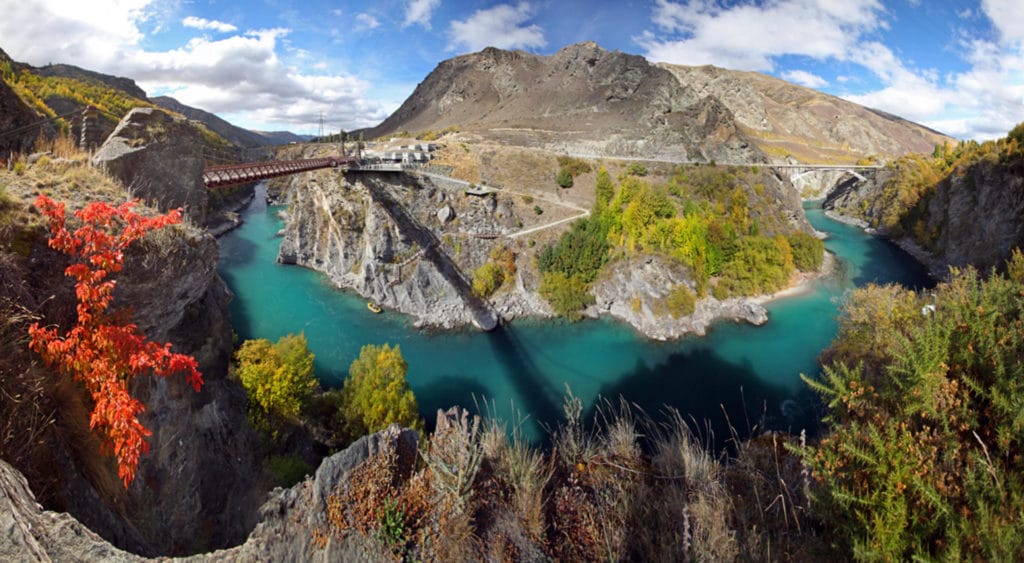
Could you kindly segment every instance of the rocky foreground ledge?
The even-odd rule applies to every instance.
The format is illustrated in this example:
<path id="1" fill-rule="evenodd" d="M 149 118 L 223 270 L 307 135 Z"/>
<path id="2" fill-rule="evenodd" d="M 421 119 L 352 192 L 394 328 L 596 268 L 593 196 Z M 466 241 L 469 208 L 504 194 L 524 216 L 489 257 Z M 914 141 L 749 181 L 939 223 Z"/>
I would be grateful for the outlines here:
<path id="1" fill-rule="evenodd" d="M 413 431 L 393 425 L 388 429 L 360 439 L 343 451 L 324 459 L 314 477 L 287 489 L 276 489 L 260 509 L 260 522 L 241 546 L 185 558 L 180 561 L 364 561 L 385 559 L 373 544 L 357 533 L 340 537 L 315 533 L 327 529 L 327 502 L 330 495 L 347 483 L 350 472 L 363 461 L 391 444 L 400 455 L 416 456 L 418 435 Z M 36 501 L 23 475 L 5 462 L 0 461 L 0 560 L 33 562 L 54 561 L 91 561 L 126 562 L 167 560 L 166 558 L 148 559 L 120 550 L 104 540 L 70 515 L 44 510 Z"/>

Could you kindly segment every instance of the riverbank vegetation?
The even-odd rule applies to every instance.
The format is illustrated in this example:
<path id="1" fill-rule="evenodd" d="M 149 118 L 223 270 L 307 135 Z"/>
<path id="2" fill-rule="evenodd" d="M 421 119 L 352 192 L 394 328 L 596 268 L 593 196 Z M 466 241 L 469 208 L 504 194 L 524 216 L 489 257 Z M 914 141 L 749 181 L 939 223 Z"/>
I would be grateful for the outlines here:
<path id="1" fill-rule="evenodd" d="M 655 253 L 667 256 L 688 267 L 696 294 L 702 299 L 710 294 L 719 299 L 776 292 L 785 287 L 795 272 L 817 270 L 822 262 L 825 247 L 820 240 L 791 226 L 785 219 L 779 205 L 767 195 L 762 170 L 708 166 L 681 166 L 665 185 L 652 185 L 632 169 L 621 177 L 616 187 L 605 169 L 598 170 L 595 206 L 590 217 L 576 222 L 558 241 L 542 249 L 537 256 L 537 266 L 542 275 L 541 292 L 559 315 L 578 319 L 582 310 L 594 300 L 587 296 L 603 265 L 613 259 L 644 253 Z"/>

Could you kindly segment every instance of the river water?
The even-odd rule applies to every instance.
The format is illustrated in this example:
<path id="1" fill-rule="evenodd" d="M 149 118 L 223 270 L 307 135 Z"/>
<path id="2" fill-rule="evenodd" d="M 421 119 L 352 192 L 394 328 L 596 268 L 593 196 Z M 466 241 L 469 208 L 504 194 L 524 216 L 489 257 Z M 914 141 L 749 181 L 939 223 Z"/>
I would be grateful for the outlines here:
<path id="1" fill-rule="evenodd" d="M 325 276 L 303 268 L 275 263 L 282 220 L 258 197 L 243 213 L 244 225 L 221 238 L 220 272 L 237 297 L 230 304 L 234 328 L 240 339 L 263 338 L 274 340 L 289 333 L 304 332 L 316 357 L 315 371 L 323 386 L 339 387 L 363 344 L 398 344 L 409 366 L 408 379 L 430 426 L 438 409 L 458 404 L 474 410 L 485 402 L 505 421 L 526 419 L 522 430 L 535 439 L 541 436 L 540 425 L 559 422 L 567 387 L 591 410 L 599 396 L 617 401 L 620 395 L 656 416 L 667 404 L 695 420 L 703 433 L 710 429 L 719 445 L 729 436 L 725 415 L 742 435 L 758 425 L 797 432 L 805 428 L 813 432 L 819 409 L 798 374 L 817 374 L 817 357 L 835 335 L 838 306 L 849 289 L 869 283 L 896 282 L 919 288 L 930 284 L 925 269 L 892 243 L 865 235 L 860 229 L 831 220 L 811 204 L 804 206 L 812 226 L 829 234 L 825 247 L 841 261 L 838 275 L 814 282 L 806 292 L 768 303 L 769 322 L 761 327 L 725 322 L 715 325 L 706 337 L 694 337 L 668 343 L 648 341 L 625 325 L 609 320 L 568 323 L 557 321 L 516 321 L 487 334 L 474 330 L 443 332 L 416 330 L 406 316 L 390 311 L 376 316 L 367 310 L 364 298 L 333 288 Z"/>

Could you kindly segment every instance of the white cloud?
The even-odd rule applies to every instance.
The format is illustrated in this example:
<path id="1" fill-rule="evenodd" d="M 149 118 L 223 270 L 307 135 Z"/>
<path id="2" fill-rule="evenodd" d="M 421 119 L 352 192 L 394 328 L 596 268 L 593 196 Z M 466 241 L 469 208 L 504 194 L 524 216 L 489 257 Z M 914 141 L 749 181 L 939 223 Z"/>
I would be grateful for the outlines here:
<path id="1" fill-rule="evenodd" d="M 885 26 L 880 16 L 884 9 L 879 0 L 778 0 L 756 4 L 736 4 L 726 7 L 713 0 L 695 0 L 686 4 L 663 0 L 656 0 L 652 21 L 660 29 L 660 33 L 646 32 L 634 40 L 647 51 L 645 55 L 649 60 L 691 65 L 714 64 L 744 70 L 771 71 L 775 69 L 774 57 L 785 54 L 808 56 L 815 59 L 842 58 L 855 46 L 859 37 Z"/>
<path id="2" fill-rule="evenodd" d="M 97 0 L 86 3 L 70 1 L 66 7 L 56 0 L 29 0 L 0 19 L 2 46 L 14 59 L 38 65 L 54 62 L 70 63 L 91 70 L 132 77 L 150 94 L 170 94 L 184 103 L 233 118 L 240 125 L 304 131 L 314 130 L 322 110 L 333 127 L 354 128 L 375 125 L 388 116 L 384 106 L 368 97 L 371 84 L 354 76 L 326 68 L 297 48 L 287 49 L 284 38 L 291 32 L 286 29 L 257 30 L 213 39 L 205 37 L 193 38 L 179 48 L 154 52 L 141 48 L 143 35 L 139 28 L 166 4 L 148 0 Z M 292 67 L 280 58 L 282 53 L 292 56 L 299 68 Z M 38 37 L 54 38 L 50 41 L 38 41 Z"/>
<path id="3" fill-rule="evenodd" d="M 1024 19 L 1021 12 L 1021 5 L 1019 0 L 982 0 L 981 9 L 989 18 L 999 32 L 1004 43 L 1018 42 L 1024 40 Z"/>
<path id="4" fill-rule="evenodd" d="M 357 24 L 356 28 L 360 30 L 374 29 L 380 26 L 379 20 L 374 16 L 367 13 L 358 13 L 355 17 Z"/>
<path id="5" fill-rule="evenodd" d="M 517 5 L 501 4 L 488 9 L 478 10 L 465 20 L 453 20 L 450 25 L 448 50 L 453 51 L 461 48 L 470 51 L 476 51 L 489 46 L 506 49 L 523 48 L 540 48 L 547 44 L 543 29 L 535 24 L 527 25 L 533 15 L 534 9 L 528 2 L 521 2 Z"/>
<path id="6" fill-rule="evenodd" d="M 231 24 L 214 20 L 208 20 L 204 18 L 189 16 L 182 20 L 182 26 L 203 30 L 213 30 L 222 33 L 228 33 L 237 31 L 237 27 Z"/>
<path id="7" fill-rule="evenodd" d="M 791 70 L 782 73 L 782 77 L 787 80 L 804 86 L 810 88 L 821 88 L 828 85 L 827 81 L 821 77 L 809 72 L 802 70 Z"/>
<path id="8" fill-rule="evenodd" d="M 51 62 L 67 62 L 93 68 L 104 68 L 115 65 L 120 50 L 127 46 L 137 44 L 143 37 L 137 26 L 152 16 L 155 0 L 98 0 L 87 2 L 64 2 L 60 0 L 30 0 L 19 2 L 17 8 L 8 5 L 0 18 L 0 44 L 14 59 L 36 65 L 44 65 Z"/>
<path id="9" fill-rule="evenodd" d="M 410 0 L 406 6 L 405 16 L 402 27 L 406 27 L 417 24 L 427 29 L 431 28 L 430 21 L 434 10 L 440 6 L 442 0 Z"/>

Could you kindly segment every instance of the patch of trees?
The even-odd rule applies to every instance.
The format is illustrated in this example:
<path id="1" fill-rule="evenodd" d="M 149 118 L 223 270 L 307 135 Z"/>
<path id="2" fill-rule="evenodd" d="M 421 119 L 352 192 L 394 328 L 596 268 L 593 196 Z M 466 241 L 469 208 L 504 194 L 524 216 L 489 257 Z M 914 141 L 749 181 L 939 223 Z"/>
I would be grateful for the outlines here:
<path id="1" fill-rule="evenodd" d="M 604 167 L 598 170 L 596 201 L 591 217 L 577 222 L 558 242 L 538 252 L 537 265 L 544 278 L 540 291 L 560 313 L 572 318 L 578 316 L 579 308 L 593 301 L 586 297 L 602 266 L 616 254 L 626 256 L 643 253 L 658 253 L 676 260 L 689 268 L 699 298 L 711 292 L 718 298 L 769 293 L 783 288 L 796 270 L 811 271 L 820 268 L 824 253 L 824 244 L 810 234 L 793 231 L 765 189 L 760 171 L 714 167 L 680 167 L 666 185 L 652 185 L 642 178 L 630 173 L 621 176 L 617 190 Z"/>

